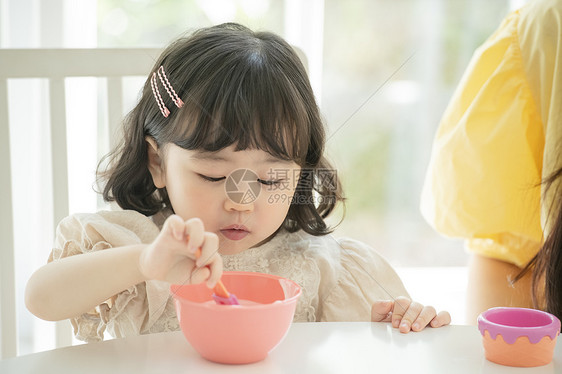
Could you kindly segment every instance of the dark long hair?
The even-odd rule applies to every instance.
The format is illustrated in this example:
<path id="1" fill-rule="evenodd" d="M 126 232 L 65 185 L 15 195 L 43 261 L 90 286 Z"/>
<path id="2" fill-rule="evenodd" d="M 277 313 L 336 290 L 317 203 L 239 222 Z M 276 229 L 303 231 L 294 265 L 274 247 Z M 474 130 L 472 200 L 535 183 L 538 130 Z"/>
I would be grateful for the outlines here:
<path id="1" fill-rule="evenodd" d="M 545 193 L 553 193 L 553 202 L 551 206 L 547 208 L 549 218 L 547 222 L 549 229 L 548 233 L 541 248 L 515 279 L 514 282 L 530 271 L 532 271 L 532 297 L 534 307 L 545 310 L 555 315 L 562 320 L 562 193 L 562 183 L 556 186 L 555 182 L 562 178 L 562 168 L 561 168 L 545 179 L 544 183 L 546 184 Z"/>
<path id="2" fill-rule="evenodd" d="M 301 229 L 313 235 L 322 235 L 331 232 L 324 220 L 343 199 L 341 185 L 333 168 L 323 154 L 326 138 L 324 126 L 304 66 L 291 46 L 278 36 L 268 32 L 254 32 L 238 24 L 229 23 L 198 30 L 190 36 L 176 40 L 160 56 L 144 86 L 139 103 L 125 118 L 123 142 L 98 165 L 98 184 L 103 185 L 103 196 L 106 201 L 116 201 L 121 208 L 135 210 L 147 216 L 155 214 L 170 204 L 166 189 L 156 189 L 148 169 L 146 136 L 152 137 L 160 148 L 168 142 L 189 150 L 218 151 L 234 144 L 235 150 L 260 149 L 282 159 L 295 161 L 302 170 L 293 201 L 283 224 L 284 228 L 292 232 Z M 154 97 L 150 78 L 160 67 L 164 68 L 171 84 L 185 104 L 179 110 L 167 93 L 161 95 L 165 105 L 171 112 L 167 118 L 163 116 Z M 108 160 L 107 170 L 100 166 Z"/>

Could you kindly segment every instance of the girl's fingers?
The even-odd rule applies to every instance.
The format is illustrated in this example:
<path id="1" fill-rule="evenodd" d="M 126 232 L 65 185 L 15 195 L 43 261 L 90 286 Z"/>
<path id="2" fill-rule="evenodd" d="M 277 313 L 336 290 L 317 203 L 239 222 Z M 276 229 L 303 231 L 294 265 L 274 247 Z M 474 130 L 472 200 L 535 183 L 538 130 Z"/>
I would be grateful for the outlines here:
<path id="1" fill-rule="evenodd" d="M 417 302 L 411 302 L 408 308 L 400 320 L 399 329 L 401 333 L 406 333 L 410 331 L 413 323 L 418 317 L 424 308 L 423 305 Z M 395 308 L 396 310 L 396 305 Z"/>
<path id="2" fill-rule="evenodd" d="M 414 321 L 412 325 L 412 330 L 417 332 L 423 330 L 436 316 L 436 311 L 434 307 L 430 306 L 424 306 L 419 315 Z"/>
<path id="3" fill-rule="evenodd" d="M 371 322 L 390 322 L 392 313 L 391 313 L 394 303 L 393 301 L 387 300 L 380 300 L 373 303 L 371 310 Z"/>
<path id="4" fill-rule="evenodd" d="M 432 327 L 439 327 L 444 326 L 450 324 L 451 320 L 450 314 L 449 313 L 445 311 L 441 311 L 431 320 L 430 325 Z"/>
<path id="5" fill-rule="evenodd" d="M 197 257 L 196 264 L 199 267 L 206 266 L 215 261 L 218 256 L 218 248 L 219 240 L 217 235 L 206 231 L 203 235 L 203 242 L 201 246 L 201 254 L 198 259 Z"/>
<path id="6" fill-rule="evenodd" d="M 184 240 L 184 228 L 185 224 L 183 220 L 177 215 L 172 215 L 167 218 L 163 226 L 162 231 L 170 233 L 175 239 L 179 241 Z"/>
<path id="7" fill-rule="evenodd" d="M 206 281 L 208 287 L 211 288 L 215 286 L 222 274 L 222 260 L 218 253 L 218 249 L 219 239 L 217 235 L 213 233 L 205 232 L 203 235 L 203 243 L 201 247 L 201 254 L 196 260 L 196 269 L 193 271 L 199 275 L 195 279 L 197 283 Z M 199 271 L 201 270 L 206 270 L 203 272 Z"/>
<path id="8" fill-rule="evenodd" d="M 408 309 L 411 303 L 411 300 L 405 297 L 397 297 L 394 303 L 394 307 L 392 313 L 392 319 L 391 317 L 393 327 L 394 327 L 398 328 L 402 319 L 402 318 Z"/>
<path id="9" fill-rule="evenodd" d="M 194 268 L 191 274 L 190 280 L 189 284 L 198 284 L 203 282 L 207 280 L 209 277 L 211 273 L 210 269 L 207 267 L 203 267 L 199 268 Z"/>
<path id="10" fill-rule="evenodd" d="M 222 260 L 218 253 L 218 248 L 219 238 L 213 233 L 208 233 L 204 233 L 204 241 L 201 250 L 201 254 L 195 262 L 196 267 L 193 271 L 191 283 L 198 283 L 206 281 L 208 287 L 211 288 L 215 286 L 222 274 Z"/>
<path id="11" fill-rule="evenodd" d="M 198 218 L 192 218 L 184 222 L 185 228 L 184 233 L 189 236 L 189 240 L 187 244 L 187 249 L 188 253 L 195 253 L 197 249 L 203 245 L 204 241 L 204 234 L 205 234 L 203 222 Z"/>
<path id="12" fill-rule="evenodd" d="M 218 253 L 219 238 L 216 234 L 204 231 L 204 226 L 202 221 L 198 218 L 194 218 L 184 221 L 178 215 L 172 215 L 165 221 L 162 231 L 165 237 L 172 238 L 180 242 L 172 245 L 161 243 L 169 249 L 166 263 L 161 264 L 157 264 L 163 273 L 173 278 L 181 275 L 176 274 L 180 269 L 184 269 L 184 274 L 190 278 L 187 281 L 192 284 L 200 283 L 206 281 L 209 287 L 214 287 L 222 274 L 222 261 Z M 201 249 L 200 254 L 195 255 L 198 249 Z M 157 259 L 164 259 L 164 256 L 158 256 Z M 150 263 L 155 267 L 155 260 Z M 190 269 L 184 268 L 186 263 Z M 184 263 L 184 259 L 189 261 Z"/>
<path id="13" fill-rule="evenodd" d="M 209 288 L 213 288 L 216 284 L 220 278 L 222 274 L 223 268 L 222 260 L 220 256 L 217 256 L 217 260 L 212 262 L 207 268 L 210 270 L 210 276 L 207 280 L 207 285 Z"/>

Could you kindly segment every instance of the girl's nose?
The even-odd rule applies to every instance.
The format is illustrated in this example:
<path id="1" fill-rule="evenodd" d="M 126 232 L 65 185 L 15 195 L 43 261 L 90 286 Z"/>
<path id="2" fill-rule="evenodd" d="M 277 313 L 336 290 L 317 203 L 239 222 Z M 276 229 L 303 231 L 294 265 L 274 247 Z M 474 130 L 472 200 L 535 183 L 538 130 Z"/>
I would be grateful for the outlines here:
<path id="1" fill-rule="evenodd" d="M 254 208 L 254 201 L 252 200 L 247 202 L 241 203 L 233 201 L 231 198 L 227 197 L 225 199 L 224 205 L 224 209 L 228 211 L 247 212 L 253 212 Z"/>

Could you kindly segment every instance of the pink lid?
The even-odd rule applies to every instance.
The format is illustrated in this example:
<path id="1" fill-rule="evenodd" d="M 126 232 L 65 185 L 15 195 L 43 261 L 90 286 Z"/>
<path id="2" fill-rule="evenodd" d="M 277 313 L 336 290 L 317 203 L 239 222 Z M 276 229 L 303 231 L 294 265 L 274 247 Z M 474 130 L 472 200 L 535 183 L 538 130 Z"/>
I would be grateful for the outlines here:
<path id="1" fill-rule="evenodd" d="M 496 339 L 497 335 L 501 334 L 505 342 L 511 344 L 515 343 L 516 339 L 521 336 L 527 336 L 532 345 L 538 343 L 544 336 L 548 336 L 554 340 L 557 336 L 560 330 L 561 324 L 557 317 L 549 313 L 538 310 L 525 308 L 503 307 L 495 307 L 488 310 L 480 314 L 477 321 L 480 332 L 483 336 L 486 329 L 492 338 Z"/>

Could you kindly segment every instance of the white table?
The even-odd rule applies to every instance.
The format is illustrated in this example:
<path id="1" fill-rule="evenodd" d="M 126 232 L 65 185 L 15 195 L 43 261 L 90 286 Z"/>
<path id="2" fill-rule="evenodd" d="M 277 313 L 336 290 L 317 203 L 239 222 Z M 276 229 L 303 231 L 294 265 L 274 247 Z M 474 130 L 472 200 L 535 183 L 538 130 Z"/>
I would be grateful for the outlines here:
<path id="1" fill-rule="evenodd" d="M 559 342 L 556 347 L 554 360 L 548 365 L 536 368 L 511 368 L 488 362 L 484 357 L 480 334 L 475 326 L 449 326 L 437 329 L 430 328 L 418 333 L 401 334 L 386 323 L 358 323 L 297 323 L 292 325 L 287 336 L 269 355 L 264 361 L 247 365 L 223 365 L 210 362 L 200 357 L 187 342 L 181 332 L 153 334 L 63 348 L 0 361 L 0 374 L 15 373 L 93 373 L 97 374 L 112 373 L 165 373 L 169 374 L 190 373 L 405 373 L 411 374 L 427 373 L 562 373 L 562 348 Z"/>

